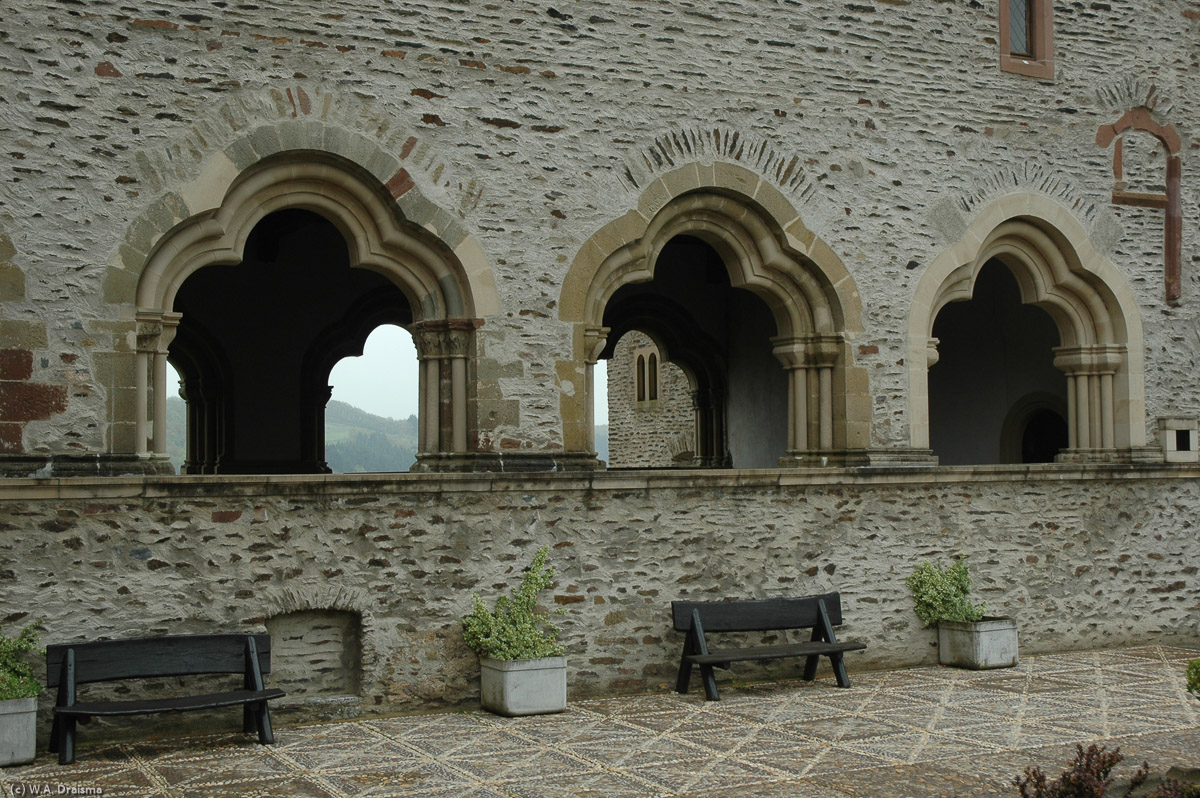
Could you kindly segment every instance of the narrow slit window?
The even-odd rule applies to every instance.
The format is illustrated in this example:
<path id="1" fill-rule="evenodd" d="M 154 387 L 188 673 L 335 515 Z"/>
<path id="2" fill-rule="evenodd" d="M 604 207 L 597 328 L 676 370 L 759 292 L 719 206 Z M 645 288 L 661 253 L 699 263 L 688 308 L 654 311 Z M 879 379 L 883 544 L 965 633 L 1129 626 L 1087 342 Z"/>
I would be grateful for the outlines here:
<path id="1" fill-rule="evenodd" d="M 655 402 L 658 398 L 658 360 L 656 354 L 652 353 L 649 355 L 647 368 L 648 374 L 648 399 Z"/>
<path id="2" fill-rule="evenodd" d="M 1009 0 L 1009 54 L 1032 56 L 1033 52 L 1030 45 L 1031 21 L 1031 5 L 1030 0 Z"/>
<path id="3" fill-rule="evenodd" d="M 1052 0 L 1000 0 L 999 17 L 999 45 L 1000 67 L 1002 71 L 1050 80 L 1054 77 L 1053 32 L 1054 25 Z"/>
<path id="4" fill-rule="evenodd" d="M 644 356 L 639 355 L 636 360 L 636 401 L 643 402 L 646 400 L 646 365 Z"/>

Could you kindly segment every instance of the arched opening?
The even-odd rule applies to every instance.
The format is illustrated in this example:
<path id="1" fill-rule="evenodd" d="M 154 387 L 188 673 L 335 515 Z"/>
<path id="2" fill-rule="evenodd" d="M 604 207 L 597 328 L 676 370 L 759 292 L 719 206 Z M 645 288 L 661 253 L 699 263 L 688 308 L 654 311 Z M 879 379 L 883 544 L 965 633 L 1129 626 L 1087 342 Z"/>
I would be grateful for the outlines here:
<path id="1" fill-rule="evenodd" d="M 686 464 L 702 467 L 774 468 L 787 451 L 788 381 L 782 365 L 772 352 L 777 331 L 771 311 L 755 294 L 733 288 L 725 263 L 714 247 L 693 236 L 679 235 L 668 241 L 658 254 L 652 281 L 626 284 L 616 291 L 606 306 L 603 321 L 613 344 L 629 330 L 640 329 L 663 341 L 664 355 L 693 376 L 692 399 L 695 444 L 694 461 Z M 646 352 L 641 357 L 636 379 L 638 397 L 646 397 Z M 613 449 L 613 431 L 610 425 L 610 453 Z"/>
<path id="2" fill-rule="evenodd" d="M 367 334 L 364 319 L 410 325 L 413 314 L 403 293 L 379 273 L 351 268 L 346 244 L 337 228 L 322 216 L 303 209 L 284 209 L 266 216 L 249 233 L 241 263 L 231 268 L 209 267 L 192 272 L 177 291 L 173 309 L 181 318 L 168 354 L 179 364 L 187 396 L 190 436 L 186 473 L 322 473 L 330 470 L 324 459 L 324 412 L 331 393 L 327 380 L 334 361 L 348 351 L 360 350 Z"/>
<path id="3" fill-rule="evenodd" d="M 387 189 L 347 161 L 322 153 L 294 152 L 268 158 L 232 180 L 219 207 L 188 219 L 158 241 L 139 277 L 135 433 L 141 456 L 166 459 L 166 361 L 169 356 L 182 377 L 188 405 L 188 473 L 325 473 L 323 412 L 329 397 L 328 374 L 340 357 L 361 353 L 366 336 L 382 323 L 407 326 L 416 336 L 419 354 L 419 458 L 428 458 L 428 468 L 462 468 L 475 439 L 472 367 L 476 321 L 467 272 L 456 253 L 427 229 L 406 220 Z M 466 239 L 458 247 L 478 261 L 473 242 Z"/>
<path id="4" fill-rule="evenodd" d="M 984 209 L 961 240 L 931 263 L 918 285 L 908 331 L 912 448 L 974 447 L 973 441 L 947 445 L 948 431 L 940 429 L 941 418 L 956 417 L 946 401 L 974 402 L 977 409 L 999 398 L 977 394 L 982 388 L 945 392 L 941 358 L 961 359 L 956 349 L 974 334 L 968 326 L 983 319 L 961 319 L 951 305 L 980 296 L 1009 296 L 1008 321 L 1000 325 L 1010 341 L 984 341 L 983 346 L 1018 351 L 1022 366 L 967 367 L 978 377 L 999 372 L 1016 384 L 1002 395 L 1009 408 L 995 407 L 979 420 L 989 425 L 985 439 L 992 442 L 997 418 L 1001 425 L 1000 448 L 994 459 L 975 450 L 965 462 L 1015 462 L 1030 457 L 1044 457 L 1052 442 L 1061 439 L 1050 416 L 1034 414 L 1036 402 L 1016 412 L 1027 394 L 1048 397 L 1041 405 L 1065 419 L 1067 443 L 1054 458 L 1059 461 L 1131 461 L 1145 444 L 1141 322 L 1135 298 L 1117 269 L 1094 250 L 1078 224 L 1061 208 L 1037 195 L 1012 195 Z M 1023 306 L 1037 306 L 1051 322 L 1059 345 L 1049 345 L 1054 337 L 1046 320 L 1011 304 L 1012 285 L 1002 288 L 1010 275 Z M 971 412 L 958 412 L 960 432 Z M 1027 358 L 1027 349 L 1037 350 L 1037 361 Z M 1047 348 L 1057 377 L 1046 365 Z M 964 462 L 952 454 L 945 462 Z"/>
<path id="5" fill-rule="evenodd" d="M 1014 425 L 1010 418 L 1013 410 L 1023 406 L 1029 394 L 1039 394 L 1065 408 L 1067 399 L 1066 376 L 1054 366 L 1054 349 L 1061 342 L 1053 319 L 1038 307 L 1022 303 L 1017 281 L 1005 265 L 993 259 L 980 270 L 970 300 L 950 303 L 942 308 L 933 324 L 933 336 L 938 342 L 939 361 L 929 369 L 930 444 L 940 463 L 948 465 L 1014 463 L 1024 462 L 1023 446 L 1011 444 L 1014 434 L 1019 442 L 1026 434 L 1024 417 Z M 1047 449 L 1053 441 L 1030 441 L 1039 453 Z M 1065 422 L 1059 448 L 1067 448 Z"/>
<path id="6" fill-rule="evenodd" d="M 403 328 L 390 323 L 377 327 L 369 334 L 359 355 L 351 354 L 340 359 L 330 372 L 328 383 L 332 391 L 325 418 L 325 459 L 333 473 L 385 472 L 406 471 L 415 463 L 419 428 L 417 416 L 419 397 L 417 389 L 419 364 L 412 336 Z"/>
<path id="7" fill-rule="evenodd" d="M 781 465 L 833 465 L 868 461 L 870 406 L 864 369 L 855 367 L 844 330 L 860 328 L 861 311 L 851 277 L 830 249 L 806 228 L 782 196 L 759 178 L 725 163 L 712 176 L 740 187 L 758 185 L 754 200 L 735 189 L 698 185 L 664 201 L 659 191 L 648 192 L 638 210 L 606 226 L 582 247 L 564 281 L 559 317 L 575 324 L 575 361 L 559 365 L 582 380 L 587 391 L 561 392 L 565 440 L 569 448 L 592 447 L 593 364 L 612 355 L 617 338 L 635 328 L 655 337 L 662 346 L 659 364 L 670 359 L 691 375 L 696 426 L 696 464 L 711 467 L 775 467 Z M 670 174 L 676 190 L 706 173 L 684 167 Z"/>

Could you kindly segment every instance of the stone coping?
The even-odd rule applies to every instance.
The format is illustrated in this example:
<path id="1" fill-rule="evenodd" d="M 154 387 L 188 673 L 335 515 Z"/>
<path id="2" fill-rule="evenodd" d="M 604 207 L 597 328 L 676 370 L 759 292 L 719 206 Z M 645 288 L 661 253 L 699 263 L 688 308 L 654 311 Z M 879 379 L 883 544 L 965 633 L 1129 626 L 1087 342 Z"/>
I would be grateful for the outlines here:
<path id="1" fill-rule="evenodd" d="M 383 473 L 323 475 L 233 475 L 18 478 L 0 479 L 0 502 L 57 499 L 158 499 L 264 495 L 361 495 L 365 493 L 405 494 L 438 492 L 543 491 L 600 491 L 778 489 L 836 486 L 846 487 L 974 484 L 985 483 L 1192 480 L 1200 479 L 1200 466 L 1193 464 L 1063 464 L 964 466 L 901 465 L 758 470 L 654 469 L 529 473 Z"/>

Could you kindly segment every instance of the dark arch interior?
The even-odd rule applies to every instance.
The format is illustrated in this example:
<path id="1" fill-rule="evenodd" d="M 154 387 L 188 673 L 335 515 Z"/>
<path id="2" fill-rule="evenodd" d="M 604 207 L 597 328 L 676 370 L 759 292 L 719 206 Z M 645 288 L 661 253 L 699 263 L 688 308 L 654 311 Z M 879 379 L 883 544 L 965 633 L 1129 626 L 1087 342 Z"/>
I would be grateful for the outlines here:
<path id="1" fill-rule="evenodd" d="M 343 356 L 361 354 L 366 337 L 381 323 L 410 325 L 413 315 L 404 294 L 384 276 L 351 266 L 346 245 L 339 231 L 319 214 L 293 208 L 270 214 L 257 225 L 247 240 L 243 261 L 235 266 L 209 266 L 194 273 L 181 285 L 173 308 L 183 316 L 168 355 L 180 374 L 188 409 L 188 450 L 185 473 L 325 473 L 323 426 L 330 368 Z"/>
<path id="2" fill-rule="evenodd" d="M 1045 461 L 1024 460 L 1026 456 L 1051 459 L 1066 443 L 1064 420 L 1061 437 L 1047 416 L 1036 413 L 1024 417 L 1028 422 L 1008 430 L 1005 421 L 1026 396 L 1039 395 L 1058 406 L 1066 407 L 1066 376 L 1053 365 L 1053 348 L 1060 344 L 1059 331 L 1048 313 L 1035 306 L 1022 303 L 1016 279 L 1005 265 L 995 260 L 986 263 L 977 278 L 971 301 L 948 304 L 937 314 L 932 333 L 938 340 L 939 360 L 929 371 L 930 445 L 942 464 L 955 465 Z"/>
<path id="3" fill-rule="evenodd" d="M 771 338 L 777 334 L 773 315 L 764 302 L 750 292 L 733 288 L 724 261 L 710 245 L 693 236 L 676 236 L 659 253 L 653 281 L 627 285 L 618 290 L 605 308 L 604 325 L 610 328 L 608 348 L 600 357 L 611 358 L 616 342 L 629 330 L 642 329 L 664 344 L 667 356 L 695 377 L 696 450 L 693 466 L 753 468 L 774 467 L 785 453 L 787 430 L 787 384 L 785 371 L 772 352 Z"/>
<path id="4" fill-rule="evenodd" d="M 1021 463 L 1044 463 L 1053 462 L 1057 453 L 1068 445 L 1068 431 L 1067 422 L 1060 413 L 1048 408 L 1041 408 L 1030 415 L 1021 433 Z"/>

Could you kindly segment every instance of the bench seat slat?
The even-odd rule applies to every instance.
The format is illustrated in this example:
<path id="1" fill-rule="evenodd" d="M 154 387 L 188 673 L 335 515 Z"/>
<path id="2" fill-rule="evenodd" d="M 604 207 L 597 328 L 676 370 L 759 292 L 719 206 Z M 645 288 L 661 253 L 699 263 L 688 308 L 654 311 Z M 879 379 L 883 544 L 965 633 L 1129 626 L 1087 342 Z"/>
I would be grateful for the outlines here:
<path id="1" fill-rule="evenodd" d="M 279 689 L 267 689 L 259 691 L 242 690 L 202 695 L 143 700 L 92 702 L 79 702 L 73 705 L 55 707 L 55 714 L 77 716 L 110 716 L 152 714 L 173 711 L 187 711 L 240 705 L 283 697 L 286 693 Z"/>
<path id="2" fill-rule="evenodd" d="M 850 641 L 843 643 L 805 642 L 790 644 L 750 647 L 735 649 L 711 649 L 707 655 L 696 654 L 688 656 L 688 660 L 696 664 L 714 664 L 738 661 L 761 661 L 859 650 L 867 648 L 865 643 Z"/>

